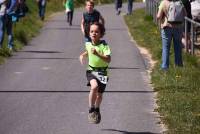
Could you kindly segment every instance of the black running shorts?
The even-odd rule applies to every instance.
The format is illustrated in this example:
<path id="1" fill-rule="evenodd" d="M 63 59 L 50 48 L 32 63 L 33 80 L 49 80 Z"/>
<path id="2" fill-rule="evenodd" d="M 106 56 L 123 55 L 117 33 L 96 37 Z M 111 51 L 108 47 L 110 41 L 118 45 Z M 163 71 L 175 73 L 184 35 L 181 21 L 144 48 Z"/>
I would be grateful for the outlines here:
<path id="1" fill-rule="evenodd" d="M 105 91 L 106 85 L 106 84 L 101 83 L 91 72 L 93 71 L 87 70 L 86 72 L 86 76 L 88 81 L 87 86 L 90 86 L 90 82 L 93 78 L 94 79 L 97 81 L 98 87 L 98 91 L 99 93 L 103 93 Z"/>

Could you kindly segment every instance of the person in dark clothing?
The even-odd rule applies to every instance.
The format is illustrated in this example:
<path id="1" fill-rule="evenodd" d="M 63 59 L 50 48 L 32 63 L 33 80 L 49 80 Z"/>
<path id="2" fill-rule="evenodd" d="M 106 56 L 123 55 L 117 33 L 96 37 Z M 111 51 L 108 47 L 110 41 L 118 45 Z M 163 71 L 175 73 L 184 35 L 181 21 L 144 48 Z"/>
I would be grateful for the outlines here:
<path id="1" fill-rule="evenodd" d="M 41 20 L 44 20 L 45 16 L 45 14 L 46 4 L 47 0 L 37 0 L 39 12 L 38 13 Z"/>
<path id="2" fill-rule="evenodd" d="M 128 0 L 127 5 L 128 3 L 128 7 L 126 8 L 128 8 L 128 12 L 127 15 L 130 15 L 132 12 L 133 4 L 133 0 Z"/>
<path id="3" fill-rule="evenodd" d="M 117 12 L 116 14 L 119 15 L 121 12 L 122 4 L 122 0 L 115 0 L 115 8 Z"/>
<path id="4" fill-rule="evenodd" d="M 67 21 L 71 27 L 73 18 L 74 10 L 74 0 L 64 0 L 63 3 L 65 7 L 65 11 L 67 16 Z"/>
<path id="5" fill-rule="evenodd" d="M 6 8 L 6 0 L 2 0 L 1 2 L 0 0 L 0 50 L 2 48 L 4 37 L 4 32 L 5 22 Z"/>
<path id="6" fill-rule="evenodd" d="M 13 37 L 13 28 L 12 15 L 15 10 L 15 9 L 17 5 L 17 0 L 6 0 L 6 8 L 5 17 L 5 21 L 4 30 L 8 31 L 7 32 L 8 38 L 8 47 L 9 51 L 12 51 L 13 49 L 14 44 Z M 2 41 L 3 43 L 3 40 Z"/>
<path id="7" fill-rule="evenodd" d="M 90 25 L 96 22 L 99 22 L 104 25 L 104 19 L 98 10 L 94 9 L 94 2 L 90 0 L 87 0 L 86 3 L 86 7 L 85 5 L 86 11 L 87 12 L 84 12 L 82 17 L 81 24 L 81 30 L 83 34 L 85 37 L 85 42 L 90 41 L 91 41 L 91 40 L 89 36 L 89 29 Z"/>

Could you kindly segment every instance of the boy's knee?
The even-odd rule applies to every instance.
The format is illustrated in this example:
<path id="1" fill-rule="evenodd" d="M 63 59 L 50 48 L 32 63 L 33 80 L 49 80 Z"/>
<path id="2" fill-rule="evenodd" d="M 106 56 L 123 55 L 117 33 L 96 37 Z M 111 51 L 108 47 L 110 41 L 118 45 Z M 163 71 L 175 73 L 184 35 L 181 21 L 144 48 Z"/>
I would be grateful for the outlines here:
<path id="1" fill-rule="evenodd" d="M 91 90 L 98 90 L 98 84 L 96 80 L 94 79 L 93 78 L 90 82 L 91 88 Z"/>

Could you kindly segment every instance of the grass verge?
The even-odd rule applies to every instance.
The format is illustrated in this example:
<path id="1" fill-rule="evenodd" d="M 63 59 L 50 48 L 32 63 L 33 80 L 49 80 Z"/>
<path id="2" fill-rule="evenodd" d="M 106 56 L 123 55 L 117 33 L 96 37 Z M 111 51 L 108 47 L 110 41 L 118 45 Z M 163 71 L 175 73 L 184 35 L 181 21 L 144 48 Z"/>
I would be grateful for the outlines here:
<path id="1" fill-rule="evenodd" d="M 161 58 L 161 53 L 162 47 L 161 42 L 160 33 L 157 27 L 153 22 L 151 17 L 146 15 L 144 9 L 140 9 L 135 11 L 131 16 L 125 16 L 125 20 L 129 28 L 131 34 L 138 45 L 144 47 L 149 50 L 152 55 L 153 60 L 156 60 L 157 62 L 151 73 L 151 82 L 152 80 L 154 90 L 158 93 L 157 98 L 158 98 L 157 103 L 159 107 L 156 110 L 161 114 L 161 119 L 168 129 L 165 133 L 174 134 L 199 134 L 200 132 L 200 87 L 200 70 L 199 72 L 200 64 L 198 58 L 184 53 L 183 54 L 184 67 L 178 68 L 174 66 L 174 54 L 172 48 L 170 55 L 170 68 L 167 72 L 163 72 L 160 68 Z"/>
<path id="2" fill-rule="evenodd" d="M 21 17 L 19 21 L 13 24 L 14 43 L 14 51 L 16 51 L 20 50 L 23 46 L 27 45 L 29 41 L 39 33 L 40 29 L 43 25 L 44 23 L 39 19 L 38 14 L 38 9 L 36 1 L 28 0 L 26 3 L 29 9 L 29 11 L 26 15 L 26 16 L 22 18 Z M 62 1 L 58 2 L 57 0 L 50 0 L 52 1 L 48 1 L 47 5 L 46 14 L 46 18 L 48 18 L 48 16 L 54 12 L 61 10 L 64 10 L 64 8 L 62 4 Z M 7 45 L 7 36 L 5 32 L 4 42 L 3 43 L 3 47 L 0 51 L 0 64 L 4 63 L 5 59 L 8 57 L 12 56 L 12 52 L 8 50 Z"/>

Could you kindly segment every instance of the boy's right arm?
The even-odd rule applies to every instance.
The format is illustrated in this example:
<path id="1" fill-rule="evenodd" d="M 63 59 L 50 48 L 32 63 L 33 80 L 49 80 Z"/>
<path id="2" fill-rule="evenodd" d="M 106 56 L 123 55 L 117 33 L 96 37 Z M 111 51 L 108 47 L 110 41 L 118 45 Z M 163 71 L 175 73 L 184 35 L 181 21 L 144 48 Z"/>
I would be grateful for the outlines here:
<path id="1" fill-rule="evenodd" d="M 79 57 L 80 62 L 83 66 L 84 62 L 84 58 L 88 55 L 87 51 L 83 52 Z"/>

